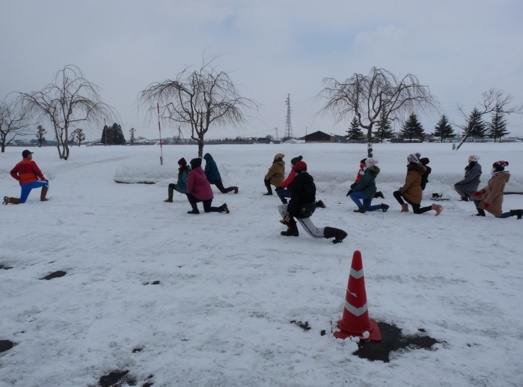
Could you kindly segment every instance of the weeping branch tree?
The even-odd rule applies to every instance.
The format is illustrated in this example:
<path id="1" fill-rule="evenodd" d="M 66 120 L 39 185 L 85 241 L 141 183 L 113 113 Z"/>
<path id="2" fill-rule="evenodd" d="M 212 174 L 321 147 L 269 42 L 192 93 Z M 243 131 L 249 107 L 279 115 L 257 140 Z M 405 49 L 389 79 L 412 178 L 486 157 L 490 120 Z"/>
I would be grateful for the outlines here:
<path id="1" fill-rule="evenodd" d="M 202 157 L 205 137 L 211 126 L 227 124 L 234 127 L 242 125 L 245 121 L 244 109 L 249 109 L 257 106 L 255 101 L 240 96 L 228 73 L 216 70 L 213 64 L 214 59 L 204 61 L 199 70 L 192 71 L 187 67 L 177 75 L 175 80 L 167 80 L 160 83 L 153 83 L 140 93 L 139 99 L 144 106 L 151 107 L 156 107 L 157 103 L 162 107 L 162 117 L 182 125 L 191 127 L 191 138 L 198 143 L 198 156 Z"/>
<path id="2" fill-rule="evenodd" d="M 99 90 L 97 86 L 85 79 L 80 69 L 73 65 L 67 65 L 56 74 L 54 83 L 48 85 L 40 91 L 28 93 L 19 93 L 27 110 L 34 114 L 49 120 L 53 126 L 56 138 L 58 151 L 60 159 L 68 160 L 69 154 L 69 144 L 70 136 L 69 129 L 80 122 L 93 122 L 100 125 L 105 118 L 112 118 L 112 108 L 101 101 Z"/>
<path id="3" fill-rule="evenodd" d="M 481 118 L 482 116 L 496 112 L 500 114 L 504 114 L 521 113 L 523 110 L 523 105 L 515 105 L 513 102 L 513 97 L 509 95 L 505 96 L 502 91 L 494 89 L 490 89 L 482 94 L 482 100 L 478 107 L 474 107 L 474 112 Z M 463 144 L 477 129 L 475 125 L 471 125 L 469 117 L 464 111 L 462 106 L 458 106 L 458 110 L 465 119 L 467 123 L 465 126 L 458 126 L 465 132 L 456 149 L 457 151 Z"/>
<path id="4" fill-rule="evenodd" d="M 410 114 L 427 110 L 436 109 L 436 100 L 431 94 L 428 87 L 420 84 L 417 78 L 411 74 L 398 78 L 390 72 L 384 69 L 373 67 L 368 75 L 355 73 L 348 79 L 342 82 L 332 78 L 323 79 L 324 89 L 319 93 L 319 97 L 327 100 L 320 112 L 329 112 L 333 113 L 337 121 L 346 121 L 351 117 L 355 116 L 360 127 L 366 130 L 367 144 L 367 157 L 373 157 L 373 128 L 382 120 L 401 120 Z"/>
<path id="5" fill-rule="evenodd" d="M 4 101 L 0 101 L 0 144 L 1 152 L 5 153 L 5 147 L 11 143 L 19 135 L 24 135 L 29 134 L 29 129 L 28 114 L 26 110 L 22 108 L 19 101 L 6 100 Z"/>

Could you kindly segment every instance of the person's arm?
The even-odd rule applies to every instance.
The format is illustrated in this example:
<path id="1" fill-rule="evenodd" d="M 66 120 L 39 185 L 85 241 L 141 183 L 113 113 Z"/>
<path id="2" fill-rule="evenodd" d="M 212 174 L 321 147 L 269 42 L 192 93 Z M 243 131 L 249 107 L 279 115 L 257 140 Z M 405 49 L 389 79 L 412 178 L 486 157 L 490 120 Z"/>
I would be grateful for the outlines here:
<path id="1" fill-rule="evenodd" d="M 10 172 L 10 174 L 14 179 L 19 181 L 20 180 L 18 170 L 16 165 Z"/>

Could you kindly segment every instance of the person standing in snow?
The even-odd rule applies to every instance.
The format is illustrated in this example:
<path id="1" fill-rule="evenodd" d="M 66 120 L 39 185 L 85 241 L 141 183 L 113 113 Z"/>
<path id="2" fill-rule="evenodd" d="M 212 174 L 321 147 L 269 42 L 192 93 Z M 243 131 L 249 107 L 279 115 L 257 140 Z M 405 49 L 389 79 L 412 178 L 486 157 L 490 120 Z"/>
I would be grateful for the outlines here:
<path id="1" fill-rule="evenodd" d="M 411 204 L 414 214 L 421 214 L 431 210 L 435 211 L 437 216 L 442 212 L 443 208 L 441 205 L 433 204 L 431 206 L 421 207 L 422 194 L 421 183 L 422 177 L 425 172 L 425 167 L 420 162 L 417 154 L 410 154 L 407 158 L 408 163 L 407 168 L 407 173 L 405 183 L 401 188 L 393 193 L 393 195 L 401 206 L 401 212 L 409 212 L 408 204 Z"/>
<path id="2" fill-rule="evenodd" d="M 421 165 L 425 167 L 425 171 L 422 176 L 421 183 L 421 188 L 423 192 L 425 188 L 429 180 L 428 181 L 428 176 L 429 176 L 432 170 L 428 165 L 430 161 L 429 158 L 425 157 L 419 159 Z"/>
<path id="3" fill-rule="evenodd" d="M 46 201 L 48 200 L 46 196 L 49 188 L 49 183 L 37 165 L 32 159 L 32 155 L 33 153 L 26 149 L 22 153 L 23 159 L 10 171 L 10 175 L 15 179 L 18 180 L 21 188 L 21 193 L 20 198 L 11 197 L 5 196 L 3 200 L 3 205 L 25 203 L 32 189 L 37 188 L 42 188 L 40 198 L 41 201 Z"/>
<path id="4" fill-rule="evenodd" d="M 367 211 L 375 211 L 380 209 L 385 213 L 389 208 L 388 204 L 372 205 L 372 200 L 376 192 L 376 187 L 375 180 L 380 172 L 380 170 L 375 159 L 371 158 L 365 158 L 365 164 L 364 175 L 360 178 L 358 183 L 353 184 L 347 194 L 359 208 L 353 212 L 365 213 Z"/>
<path id="5" fill-rule="evenodd" d="M 206 213 L 211 212 L 223 212 L 228 213 L 230 212 L 226 204 L 224 204 L 219 207 L 212 207 L 213 193 L 211 186 L 201 166 L 202 160 L 201 158 L 196 158 L 189 161 L 192 169 L 189 174 L 187 182 L 187 197 L 192 209 L 188 214 L 200 214 L 197 205 L 198 202 L 203 202 L 203 206 Z"/>
<path id="6" fill-rule="evenodd" d="M 181 192 L 179 193 L 186 194 L 187 192 L 187 181 L 189 173 L 191 169 L 187 164 L 186 160 L 182 157 L 178 162 L 179 167 L 178 172 L 178 177 L 176 185 L 172 183 L 168 185 L 168 198 L 163 202 L 173 203 L 173 197 L 174 191 Z"/>
<path id="7" fill-rule="evenodd" d="M 469 156 L 468 160 L 468 164 L 465 168 L 465 175 L 463 179 L 458 182 L 454 184 L 454 188 L 460 196 L 462 201 L 469 201 L 472 194 L 477 191 L 480 181 L 480 177 L 482 173 L 482 169 L 480 164 L 478 162 L 479 156 L 473 154 Z"/>
<path id="8" fill-rule="evenodd" d="M 273 163 L 272 164 L 264 178 L 264 183 L 268 191 L 263 195 L 273 195 L 272 190 L 271 184 L 274 185 L 276 190 L 279 189 L 284 180 L 285 172 L 285 163 L 282 159 L 286 156 L 281 153 L 277 153 L 274 157 Z"/>
<path id="9" fill-rule="evenodd" d="M 222 182 L 221 176 L 218 169 L 217 165 L 212 156 L 208 152 L 203 156 L 206 162 L 205 169 L 205 174 L 210 184 L 214 185 L 223 193 L 227 193 L 233 191 L 236 195 L 238 192 L 238 186 L 232 186 L 225 188 Z"/>
<path id="10" fill-rule="evenodd" d="M 472 194 L 471 197 L 475 204 L 478 212 L 475 216 L 485 216 L 485 210 L 498 218 L 506 218 L 514 216 L 517 216 L 517 219 L 521 219 L 523 215 L 523 210 L 521 209 L 513 210 L 503 213 L 502 209 L 504 190 L 506 184 L 510 178 L 510 171 L 505 171 L 505 167 L 509 165 L 508 161 L 501 160 L 494 163 L 492 167 L 492 176 L 489 180 L 486 187 Z"/>
<path id="11" fill-rule="evenodd" d="M 340 229 L 329 227 L 319 228 L 315 226 L 310 217 L 311 217 L 316 207 L 316 199 L 315 201 L 316 188 L 313 177 L 307 173 L 307 164 L 303 161 L 299 161 L 294 166 L 296 175 L 290 186 L 291 193 L 291 198 L 289 204 L 282 204 L 278 206 L 278 210 L 283 219 L 282 222 L 288 226 L 288 230 L 280 232 L 282 236 L 299 236 L 296 219 L 310 236 L 314 238 L 334 238 L 333 243 L 340 243 L 347 236 L 346 232 Z"/>

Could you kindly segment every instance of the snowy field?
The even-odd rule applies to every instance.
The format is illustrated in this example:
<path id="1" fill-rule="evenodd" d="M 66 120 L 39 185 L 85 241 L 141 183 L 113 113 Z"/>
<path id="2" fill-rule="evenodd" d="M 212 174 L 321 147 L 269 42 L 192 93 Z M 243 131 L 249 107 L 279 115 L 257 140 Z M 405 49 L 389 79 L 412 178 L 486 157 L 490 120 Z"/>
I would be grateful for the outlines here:
<path id="1" fill-rule="evenodd" d="M 190 207 L 185 197 L 176 193 L 174 203 L 165 203 L 168 183 L 176 181 L 178 158 L 195 158 L 197 146 L 163 146 L 164 165 L 160 167 L 158 146 L 73 147 L 69 161 L 59 161 L 56 148 L 33 148 L 35 160 L 50 181 L 49 202 L 39 202 L 39 191 L 32 192 L 26 204 L 1 206 L 0 267 L 0 340 L 15 342 L 15 347 L 0 353 L 0 386 L 96 386 L 102 376 L 116 370 L 130 371 L 123 385 L 152 386 L 288 386 L 523 386 L 523 334 L 523 220 L 474 217 L 474 204 L 459 201 L 451 186 L 463 177 L 469 153 L 479 155 L 483 171 L 481 187 L 487 183 L 493 161 L 509 160 L 512 176 L 505 191 L 523 191 L 523 144 L 465 144 L 460 151 L 453 151 L 450 144 L 377 144 L 374 152 L 382 172 L 376 182 L 386 199 L 373 202 L 390 204 L 389 212 L 354 213 L 355 204 L 345 195 L 367 150 L 364 144 L 207 145 L 203 151 L 214 155 L 225 185 L 239 185 L 239 194 L 221 194 L 215 189 L 215 205 L 227 203 L 232 213 L 188 215 Z M 390 363 L 365 360 L 353 355 L 357 342 L 332 338 L 333 325 L 341 318 L 353 251 L 362 253 L 370 318 L 398 326 L 407 335 L 419 334 L 421 329 L 440 342 L 431 350 L 420 349 L 393 353 Z M 318 209 L 312 217 L 316 225 L 342 228 L 350 234 L 341 245 L 311 238 L 300 229 L 300 237 L 281 237 L 277 196 L 264 196 L 263 178 L 277 152 L 284 152 L 288 174 L 291 157 L 303 155 L 327 209 Z M 420 215 L 402 212 L 391 194 L 405 182 L 407 154 L 417 151 L 431 160 L 432 171 L 422 204 L 430 205 L 432 192 L 440 193 L 452 200 L 441 202 L 445 211 L 436 218 L 433 211 Z M 19 196 L 19 187 L 8 171 L 21 159 L 22 148 L 10 148 L 0 155 L 0 195 Z M 504 210 L 523 208 L 523 195 L 505 195 Z M 290 320 L 308 322 L 312 329 L 305 331 Z M 58 270 L 66 275 L 49 280 L 40 279 Z M 130 182 L 150 181 L 157 184 L 116 184 L 115 180 Z"/>

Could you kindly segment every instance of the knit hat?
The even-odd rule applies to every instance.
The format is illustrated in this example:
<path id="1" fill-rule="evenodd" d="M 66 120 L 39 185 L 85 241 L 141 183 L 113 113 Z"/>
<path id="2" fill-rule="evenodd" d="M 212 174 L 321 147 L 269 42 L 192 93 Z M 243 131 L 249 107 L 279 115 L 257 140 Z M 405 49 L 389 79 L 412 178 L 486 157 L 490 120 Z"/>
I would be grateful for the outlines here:
<path id="1" fill-rule="evenodd" d="M 302 160 L 303 158 L 304 157 L 300 155 L 297 157 L 293 157 L 295 158 L 291 159 L 291 164 L 294 166 L 297 162 Z"/>
<path id="2" fill-rule="evenodd" d="M 420 163 L 424 166 L 425 166 L 430 163 L 430 162 L 429 158 L 425 157 L 420 159 L 419 158 Z"/>
<path id="3" fill-rule="evenodd" d="M 294 166 L 294 170 L 299 173 L 299 172 L 306 171 L 307 169 L 307 164 L 303 161 L 298 161 Z"/>
<path id="4" fill-rule="evenodd" d="M 365 160 L 365 164 L 366 168 L 369 168 L 375 166 L 378 162 L 378 161 L 372 158 L 368 158 L 366 159 Z"/>
<path id="5" fill-rule="evenodd" d="M 470 155 L 468 160 L 470 161 L 468 162 L 477 162 L 480 158 L 480 157 L 474 154 L 472 154 L 473 155 Z"/>
<path id="6" fill-rule="evenodd" d="M 278 159 L 282 159 L 286 156 L 285 155 L 281 153 L 277 153 L 274 157 L 274 160 Z"/>
<path id="7" fill-rule="evenodd" d="M 413 153 L 408 155 L 407 160 L 409 163 L 413 163 L 420 164 L 420 163 L 419 159 L 417 155 L 421 155 L 419 153 L 415 154 Z"/>
<path id="8" fill-rule="evenodd" d="M 504 171 L 505 167 L 509 165 L 509 163 L 510 162 L 501 160 L 494 163 L 493 164 L 493 168 L 496 172 L 503 171 Z"/>
<path id="9" fill-rule="evenodd" d="M 182 157 L 182 158 L 178 160 L 178 164 L 182 166 L 186 166 L 187 164 L 186 160 Z"/>
<path id="10" fill-rule="evenodd" d="M 190 161 L 191 168 L 194 169 L 198 167 L 201 167 L 202 161 L 202 159 L 200 158 L 195 158 Z"/>

